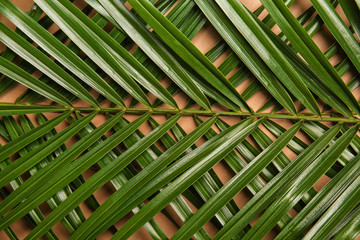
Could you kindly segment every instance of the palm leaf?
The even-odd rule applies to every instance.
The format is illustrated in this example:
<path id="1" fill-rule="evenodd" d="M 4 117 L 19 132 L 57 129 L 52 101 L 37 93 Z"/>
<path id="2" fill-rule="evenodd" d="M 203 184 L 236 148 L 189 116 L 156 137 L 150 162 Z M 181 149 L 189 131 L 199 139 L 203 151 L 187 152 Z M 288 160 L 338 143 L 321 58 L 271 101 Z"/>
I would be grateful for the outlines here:
<path id="1" fill-rule="evenodd" d="M 23 219 L 31 229 L 24 239 L 102 239 L 104 233 L 111 234 L 112 239 L 143 238 L 136 234 L 143 227 L 152 239 L 261 239 L 271 233 L 277 239 L 355 239 L 359 234 L 359 164 L 360 139 L 358 135 L 359 109 L 357 89 L 359 85 L 359 1 L 311 1 L 311 6 L 295 17 L 290 7 L 295 1 L 263 1 L 253 13 L 248 8 L 248 4 L 232 0 L 158 0 L 83 0 L 83 9 L 71 1 L 34 0 L 35 4 L 26 14 L 12 1 L 5 0 L 0 3 L 0 13 L 14 25 L 0 24 L 0 41 L 6 45 L 0 56 L 0 170 L 0 238 L 18 239 L 24 235 L 16 226 Z M 203 54 L 196 46 L 197 37 L 205 28 L 218 34 L 218 42 Z M 323 28 L 328 30 L 332 43 L 324 53 L 313 37 Z M 320 189 L 313 186 L 325 176 L 330 180 Z M 106 187 L 109 194 L 104 200 L 97 197 Z M 282 32 L 275 34 L 272 30 L 277 24 Z M 331 59 L 335 57 L 341 58 L 335 65 Z M 44 213 L 44 204 L 50 207 L 48 213 Z M 59 224 L 65 226 L 60 235 Z M 338 12 L 338 2 L 344 13 Z M 253 102 L 262 98 L 263 104 Z M 240 195 L 248 196 L 238 201 Z"/>

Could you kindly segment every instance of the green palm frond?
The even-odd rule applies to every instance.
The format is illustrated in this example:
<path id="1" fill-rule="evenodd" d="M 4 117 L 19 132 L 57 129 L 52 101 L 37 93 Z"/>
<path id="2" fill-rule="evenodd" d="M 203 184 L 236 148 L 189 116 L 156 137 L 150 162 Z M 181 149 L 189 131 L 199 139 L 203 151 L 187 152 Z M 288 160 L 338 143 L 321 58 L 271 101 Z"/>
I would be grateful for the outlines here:
<path id="1" fill-rule="evenodd" d="M 76 2 L 65 0 L 34 0 L 32 9 L 24 13 L 11 0 L 1 0 L 0 16 L 9 20 L 16 28 L 0 21 L 0 40 L 4 45 L 0 58 L 0 239 L 107 239 L 104 234 L 109 234 L 111 239 L 142 239 L 135 234 L 143 227 L 152 239 L 291 239 L 355 239 L 359 236 L 360 216 L 360 138 L 358 134 L 360 107 L 358 100 L 359 70 L 360 2 L 348 0 L 311 0 L 310 6 L 296 17 L 290 10 L 295 0 L 261 0 L 253 13 L 241 0 L 82 0 L 83 9 Z M 220 41 L 206 52 L 202 52 L 191 42 L 204 27 L 216 32 Z M 323 52 L 313 37 L 323 29 L 328 30 L 330 46 Z M 13 227 L 23 221 L 31 228 L 26 234 Z M 320 189 L 316 184 L 324 178 L 328 180 Z M 99 193 L 108 187 L 105 198 L 99 198 Z M 281 32 L 276 34 L 271 29 L 277 25 Z M 218 171 L 225 168 L 226 178 Z M 254 104 L 254 100 L 262 97 L 261 102 Z M 340 59 L 333 65 L 333 57 Z"/>

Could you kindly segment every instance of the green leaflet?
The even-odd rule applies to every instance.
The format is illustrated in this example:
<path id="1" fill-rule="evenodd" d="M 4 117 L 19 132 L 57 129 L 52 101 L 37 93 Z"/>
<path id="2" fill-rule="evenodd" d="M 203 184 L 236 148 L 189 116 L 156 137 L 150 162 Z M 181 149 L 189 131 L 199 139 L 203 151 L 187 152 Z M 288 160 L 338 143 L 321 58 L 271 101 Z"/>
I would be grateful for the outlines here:
<path id="1" fill-rule="evenodd" d="M 360 58 L 359 56 L 360 52 L 360 48 L 358 43 L 349 29 L 341 19 L 336 12 L 334 8 L 330 3 L 326 1 L 321 0 L 319 1 L 311 1 L 313 5 L 322 19 L 345 52 L 351 61 L 358 71 L 360 70 Z"/>
<path id="2" fill-rule="evenodd" d="M 227 0 L 225 1 L 216 1 L 217 3 L 239 31 L 252 46 L 262 59 L 277 76 L 282 83 L 310 110 L 315 114 L 321 115 L 319 108 L 313 96 L 303 81 L 295 70 L 277 48 L 253 17 L 241 3 L 233 0 Z"/>
<path id="3" fill-rule="evenodd" d="M 345 13 L 346 16 L 354 30 L 357 36 L 360 37 L 360 17 L 359 13 L 360 11 L 358 7 L 357 6 L 355 1 L 347 0 L 340 0 L 339 2 L 341 6 L 341 7 Z"/>
<path id="4" fill-rule="evenodd" d="M 341 239 L 348 240 L 355 239 L 359 234 L 359 225 L 360 221 L 359 214 L 359 210 L 357 209 L 354 214 L 353 213 L 349 220 L 342 228 L 334 237 L 333 239 L 337 240 Z"/>
<path id="5" fill-rule="evenodd" d="M 93 69 L 78 57 L 68 48 L 59 41 L 51 34 L 39 25 L 38 25 L 36 21 L 21 11 L 8 0 L 5 0 L 0 3 L 0 11 L 14 23 L 18 26 L 19 29 L 30 37 L 52 56 L 90 86 L 117 104 L 124 106 L 124 104 L 121 98 L 101 77 L 97 75 Z"/>
<path id="6" fill-rule="evenodd" d="M 147 113 L 145 115 L 133 122 L 126 131 L 114 135 L 108 139 L 107 144 L 101 145 L 95 148 L 89 152 L 80 159 L 74 162 L 65 170 L 53 177 L 43 185 L 35 192 L 3 218 L 0 228 L 2 228 L 10 224 L 15 221 L 25 213 L 27 209 L 32 209 L 33 205 L 37 205 L 39 201 L 41 202 L 47 199 L 54 194 L 59 190 L 70 183 L 70 182 L 85 170 L 96 162 L 98 158 L 103 156 L 109 151 L 116 146 L 123 140 L 139 127 L 149 117 Z"/>
<path id="7" fill-rule="evenodd" d="M 112 212 L 129 198 L 148 181 L 154 176 L 156 175 L 165 167 L 179 156 L 213 125 L 216 120 L 216 117 L 209 120 L 190 134 L 186 136 L 186 138 L 182 140 L 169 149 L 161 155 L 134 177 L 122 188 L 121 188 L 115 193 L 104 203 L 101 206 L 81 227 L 72 237 L 72 238 L 76 239 L 85 237 L 88 232 L 92 229 L 96 229 L 96 224 L 102 223 L 104 221 L 99 221 L 100 218 L 105 220 L 112 215 Z M 118 206 L 114 206 L 115 203 Z"/>
<path id="8" fill-rule="evenodd" d="M 128 150 L 98 172 L 91 178 L 89 179 L 80 187 L 68 198 L 55 210 L 50 214 L 57 217 L 48 218 L 50 221 L 45 220 L 25 238 L 28 239 L 37 239 L 44 234 L 42 233 L 47 231 L 46 228 L 50 228 L 53 226 L 50 224 L 55 224 L 58 218 L 61 219 L 65 213 L 65 215 L 70 211 L 81 202 L 87 198 L 89 193 L 91 194 L 100 187 L 113 177 L 120 171 L 124 168 L 135 158 L 145 150 L 167 131 L 174 125 L 181 115 L 176 115 L 160 126 L 134 145 Z M 132 128 L 131 127 L 132 123 L 130 123 L 128 133 Z M 143 119 L 147 119 L 148 115 L 144 115 Z"/>
<path id="9" fill-rule="evenodd" d="M 0 88 L 0 92 L 1 94 L 9 90 L 15 86 L 16 86 L 16 82 L 10 78 L 8 77 L 6 77 L 1 80 Z M 30 17 L 36 20 L 39 20 L 40 17 L 42 12 L 40 8 L 36 7 L 33 6 L 27 13 Z M 8 48 L 6 48 L 1 55 L 3 57 L 10 61 L 14 60 L 14 59 L 16 56 L 17 55 Z M 23 61 L 19 64 L 19 67 L 22 67 L 26 69 L 32 69 L 30 68 L 29 68 L 29 64 Z M 14 31 L 20 34 L 21 34 L 19 30 L 17 29 Z"/>
<path id="10" fill-rule="evenodd" d="M 84 18 L 83 13 L 71 4 L 64 2 L 65 6 L 51 1 L 38 1 L 37 4 L 50 15 L 57 24 L 61 27 L 63 31 L 67 33 L 78 46 L 96 63 L 115 81 L 129 93 L 146 106 L 150 106 L 149 101 L 144 93 L 134 80 L 135 79 L 142 84 L 146 88 L 165 102 L 176 108 L 177 106 L 171 95 L 137 60 L 112 38 L 108 35 L 92 21 L 86 17 Z M 78 31 L 73 31 L 75 27 Z M 89 42 L 88 39 L 94 39 Z M 93 54 L 95 52 L 98 54 Z"/>
<path id="11" fill-rule="evenodd" d="M 8 143 L 5 146 L 1 147 L 0 158 L 0 162 L 2 161 L 16 152 L 33 141 L 40 137 L 63 121 L 71 114 L 69 113 L 63 113 L 63 114 L 51 120 L 46 123 L 41 125 L 34 129 L 28 132 L 15 140 Z"/>
<path id="12" fill-rule="evenodd" d="M 128 167 L 118 174 L 112 179 L 110 180 L 114 187 L 117 189 L 121 188 L 128 180 L 134 176 L 132 167 L 128 165 Z M 164 238 L 165 235 L 160 227 L 157 222 L 153 218 L 149 222 L 144 225 L 145 228 L 149 233 L 152 237 L 157 239 Z M 98 163 L 101 168 L 105 167 L 108 164 L 114 159 L 122 153 L 118 149 L 114 148 L 114 149 L 101 159 Z M 92 123 L 84 129 L 79 133 L 82 138 L 92 132 L 96 128 Z M 125 122 L 123 117 L 114 127 L 114 131 L 121 131 L 123 126 L 118 123 Z M 88 150 L 90 150 L 105 140 L 107 139 L 104 135 L 101 140 L 100 138 L 95 144 L 91 146 Z M 124 142 L 124 144 L 134 135 L 140 131 L 135 131 L 135 133 L 127 138 Z M 133 212 L 141 208 L 143 204 L 141 204 L 132 210 Z M 125 124 L 126 127 L 129 124 Z M 139 159 L 140 155 L 137 159 Z"/>
<path id="13" fill-rule="evenodd" d="M 6 141 L 10 141 L 11 139 L 9 134 L 6 128 L 5 127 L 4 123 L 2 122 L 4 121 L 0 121 L 0 136 L 2 136 Z"/>
<path id="14" fill-rule="evenodd" d="M 96 236 L 102 231 L 108 228 L 108 226 L 115 222 L 120 218 L 124 216 L 136 206 L 144 200 L 149 196 L 158 190 L 166 184 L 168 179 L 172 179 L 177 176 L 181 172 L 181 168 L 173 168 L 168 175 L 166 170 L 162 172 L 158 175 L 159 177 L 154 178 L 146 185 L 127 201 L 124 205 L 126 208 L 117 209 L 117 211 L 112 214 L 109 218 L 102 222 L 98 222 L 99 226 L 91 234 Z M 190 160 L 193 159 L 192 161 L 196 161 L 196 152 L 207 150 L 205 146 L 211 146 L 211 144 L 215 145 L 214 142 L 220 138 L 218 137 L 213 140 L 205 144 L 200 150 L 194 151 L 190 154 L 191 156 Z M 248 120 L 241 123 L 237 124 L 237 126 L 246 126 L 250 121 Z M 182 168 L 188 169 L 190 163 L 191 166 L 191 162 L 186 163 L 182 164 Z M 185 156 L 182 160 L 186 160 Z M 228 132 L 233 129 L 232 127 Z"/>
<path id="15" fill-rule="evenodd" d="M 175 197 L 186 189 L 211 167 L 231 150 L 252 131 L 260 124 L 261 119 L 256 122 L 251 124 L 244 128 L 241 124 L 229 129 L 226 133 L 228 134 L 226 141 L 216 142 L 218 144 L 211 148 L 207 148 L 202 154 L 194 155 L 199 151 L 193 151 L 171 167 L 175 171 L 179 171 L 180 166 L 188 162 L 197 159 L 196 163 L 185 172 L 178 177 L 170 185 L 165 188 L 150 202 L 138 213 L 132 218 L 114 235 L 113 239 L 121 239 L 131 235 L 137 228 L 137 226 L 142 225 L 144 221 L 155 213 L 159 208 L 159 210 L 164 207 Z M 200 151 L 204 148 L 199 147 L 201 148 L 196 149 Z M 219 139 L 215 137 L 213 141 Z M 192 160 L 189 156 L 195 158 Z M 169 173 L 173 170 L 167 170 Z M 238 129 L 240 125 L 242 128 Z"/>
<path id="16" fill-rule="evenodd" d="M 343 170 L 342 170 L 325 186 L 319 192 L 289 224 L 283 230 L 277 237 L 277 239 L 287 239 L 301 236 L 303 231 L 324 212 L 327 208 L 333 204 L 336 199 L 342 194 L 344 190 L 349 188 L 349 186 L 354 180 L 358 175 L 360 164 L 360 155 L 358 155 L 347 164 Z M 330 229 L 324 232 L 330 233 L 332 231 Z"/>
<path id="17" fill-rule="evenodd" d="M 358 126 L 354 126 L 344 134 L 337 140 L 338 143 L 332 145 L 312 163 L 312 167 L 305 170 L 295 179 L 293 180 L 291 184 L 266 211 L 259 220 L 253 227 L 244 237 L 244 239 L 257 239 L 263 237 L 276 223 L 279 218 L 288 212 L 291 208 L 302 196 L 331 166 L 348 146 L 357 132 Z"/>
<path id="18" fill-rule="evenodd" d="M 16 121 L 13 117 L 7 117 L 3 119 L 7 130 L 12 140 L 14 140 L 24 133 L 23 131 Z M 42 213 L 39 208 L 35 208 L 28 213 L 29 220 L 35 224 L 35 225 L 39 224 L 43 219 L 44 221 L 44 217 Z M 10 182 L 10 186 L 11 186 L 13 190 L 15 190 L 20 186 L 22 185 L 23 181 L 21 177 L 20 176 L 15 178 L 15 180 Z M 34 148 L 35 142 L 32 143 L 20 151 L 19 152 L 20 156 L 27 154 L 27 152 Z M 50 239 L 58 239 L 55 233 L 51 230 L 43 235 Z M 7 166 L 5 168 L 11 165 L 11 161 L 5 161 L 1 163 Z"/>
<path id="19" fill-rule="evenodd" d="M 142 26 L 134 16 L 130 14 L 127 8 L 121 4 L 115 5 L 110 0 L 105 3 L 102 3 L 104 7 L 114 19 L 127 33 L 130 37 L 134 38 L 136 42 L 147 55 L 188 95 L 203 107 L 206 109 L 210 109 L 209 103 L 206 97 L 194 82 L 192 81 L 187 73 L 175 59 L 167 49 L 162 46 L 163 44 L 157 39 L 143 26 Z M 133 37 L 135 33 L 136 38 Z"/>
<path id="20" fill-rule="evenodd" d="M 15 120 L 16 119 L 9 117 L 4 120 L 11 120 L 7 122 L 7 127 L 9 131 L 13 136 L 13 140 L 24 133 L 23 132 L 20 127 L 21 126 L 24 130 L 25 133 L 29 131 L 35 127 L 27 116 L 22 115 L 19 120 L 21 121 L 19 125 Z M 70 232 L 73 232 L 77 226 L 81 225 L 85 218 L 82 214 L 82 212 L 77 209 L 79 211 L 74 211 L 63 219 L 61 221 Z M 56 208 L 56 207 L 62 200 L 64 198 L 71 194 L 71 190 L 69 186 L 66 187 L 59 192 L 47 201 L 47 202 L 52 209 Z M 45 159 L 43 160 L 34 167 L 32 167 L 29 171 L 32 176 L 37 173 L 41 169 L 48 164 L 48 162 L 52 160 L 52 156 L 50 155 Z M 23 149 L 24 151 L 19 152 L 22 156 L 35 149 L 41 144 L 44 143 L 43 139 L 38 139 L 38 140 L 29 145 Z"/>
<path id="21" fill-rule="evenodd" d="M 223 184 L 213 169 L 211 169 L 201 177 L 198 181 L 193 184 L 193 188 L 199 195 L 204 203 L 221 188 Z M 234 201 L 227 205 L 223 207 L 218 214 L 212 219 L 216 226 L 220 227 L 226 223 L 238 210 L 238 208 Z M 178 141 L 184 138 L 186 134 L 185 130 L 177 123 L 172 130 L 173 133 Z M 189 153 L 197 148 L 195 144 L 185 152 Z M 188 189 L 184 194 L 185 198 L 188 194 Z M 198 209 L 202 204 L 200 205 L 195 205 Z M 215 219 L 218 220 L 219 224 L 213 220 Z M 211 130 L 213 129 L 209 129 L 206 134 Z M 228 156 L 231 154 L 230 152 Z"/>
<path id="22" fill-rule="evenodd" d="M 96 140 L 101 136 L 115 124 L 122 117 L 122 113 L 121 113 L 109 120 L 91 134 L 84 138 L 79 141 L 71 147 L 63 152 L 56 160 L 50 163 L 42 170 L 36 175 L 30 178 L 16 191 L 11 194 L 5 199 L 0 203 L 1 209 L 1 214 L 2 214 L 14 207 L 23 200 L 27 197 L 35 190 L 39 188 L 47 182 L 45 180 L 59 172 L 80 154 L 86 149 Z"/>
<path id="23" fill-rule="evenodd" d="M 29 62 L 57 83 L 80 98 L 94 106 L 98 105 L 96 101 L 83 86 L 67 73 L 61 67 L 55 63 L 43 53 L 28 42 L 19 35 L 14 32 L 4 24 L 0 22 L 0 40 L 8 47 L 20 56 Z"/>
<path id="24" fill-rule="evenodd" d="M 193 214 L 193 212 L 188 203 L 184 200 L 187 199 L 196 206 L 198 206 L 198 202 L 200 202 L 198 198 L 195 199 L 195 193 L 191 189 L 187 189 L 183 196 L 179 196 L 174 200 L 170 204 L 177 214 L 182 220 L 184 222 L 190 218 Z M 165 134 L 160 140 L 168 150 L 171 147 L 176 144 L 175 140 L 168 134 Z M 207 232 L 202 227 L 198 232 L 194 234 L 195 238 L 202 239 L 211 239 Z M 213 183 L 216 183 L 211 185 L 213 186 L 221 183 L 217 182 L 218 177 L 214 175 L 210 175 L 212 179 L 208 179 Z M 159 123 L 158 124 L 154 118 L 150 118 L 150 122 L 153 128 L 158 127 Z M 174 134 L 177 128 L 178 129 L 179 124 L 178 123 L 171 129 Z M 190 148 L 188 148 L 183 154 L 178 157 L 178 159 L 188 153 Z M 194 143 L 191 147 L 192 150 L 194 148 L 195 144 Z M 190 193 L 194 197 L 192 198 L 190 197 Z M 211 127 L 205 134 L 211 130 Z M 185 133 L 183 137 L 184 137 L 188 134 Z M 212 222 L 216 225 L 215 221 Z M 183 139 L 179 138 L 175 137 L 178 139 Z M 197 200 L 198 201 L 194 201 L 194 199 Z M 206 188 L 206 186 L 203 187 Z"/>
<path id="25" fill-rule="evenodd" d="M 236 29 L 232 24 L 230 20 L 227 19 L 225 14 L 221 12 L 220 8 L 214 2 L 208 1 L 195 1 L 200 8 L 222 36 L 236 54 L 246 65 L 263 85 L 287 110 L 293 113 L 296 113 L 296 109 L 292 100 L 283 86 L 271 71 L 256 53 L 247 41 Z"/>
<path id="26" fill-rule="evenodd" d="M 236 145 L 236 149 L 245 159 L 248 162 L 252 161 L 259 153 L 247 140 L 245 140 L 237 146 Z M 247 164 L 237 155 L 235 151 L 224 158 L 224 159 L 234 172 L 236 173 L 242 170 Z M 262 188 L 264 184 L 259 178 L 255 178 L 247 187 L 253 195 Z M 222 132 L 223 131 L 230 127 L 224 122 L 220 120 L 216 123 L 219 128 Z M 272 175 L 270 172 L 265 169 L 259 174 L 265 179 L 271 179 Z M 215 136 L 216 136 L 216 132 L 213 130 L 207 131 L 207 138 L 210 139 Z M 197 122 L 201 122 L 197 117 L 196 119 Z"/>
<path id="27" fill-rule="evenodd" d="M 7 167 L 7 168 L 0 172 L 0 186 L 2 187 L 6 185 L 10 181 L 26 171 L 33 166 L 38 163 L 46 157 L 63 144 L 67 140 L 74 135 L 94 118 L 96 114 L 96 112 L 89 115 L 85 118 L 71 125 L 51 139 L 32 151 L 18 159 Z M 27 132 L 31 134 L 31 131 Z"/>
<path id="28" fill-rule="evenodd" d="M 341 125 L 339 125 L 334 127 L 321 136 L 321 137 L 304 150 L 298 157 L 281 172 L 260 190 L 244 207 L 241 211 L 236 214 L 233 219 L 218 232 L 214 239 L 230 239 L 234 236 L 262 211 L 280 194 L 293 178 L 296 178 L 301 171 L 314 161 L 314 160 L 319 154 L 319 150 L 324 149 L 340 130 Z"/>
<path id="29" fill-rule="evenodd" d="M 273 42 L 286 57 L 289 62 L 295 67 L 295 69 L 302 78 L 308 87 L 315 93 L 319 96 L 327 103 L 339 112 L 346 116 L 351 117 L 353 116 L 353 114 L 345 103 L 318 77 L 309 67 L 304 61 L 297 56 L 296 52 L 290 48 L 274 34 L 271 30 L 267 28 L 259 21 L 256 21 L 261 25 L 263 29 L 268 35 L 272 40 Z M 329 57 L 334 52 L 332 51 L 337 51 L 337 47 L 330 49 L 330 54 L 325 54 Z M 334 4 L 334 2 L 331 3 Z"/>
<path id="30" fill-rule="evenodd" d="M 323 239 L 327 237 L 331 232 L 356 206 L 360 201 L 358 197 L 360 192 L 359 186 L 360 182 L 360 177 L 358 176 L 352 183 L 339 197 L 331 206 L 321 217 L 312 228 L 305 236 L 304 239 Z"/>
<path id="31" fill-rule="evenodd" d="M 147 1 L 140 0 L 138 1 L 134 1 L 130 0 L 129 2 L 141 17 L 145 19 L 163 41 L 200 75 L 212 85 L 223 93 L 229 98 L 244 109 L 251 112 L 251 110 L 247 104 L 236 90 L 230 83 L 214 65 L 191 43 L 183 34 L 152 5 Z M 103 3 L 103 0 L 99 1 Z"/>
<path id="32" fill-rule="evenodd" d="M 26 86 L 44 96 L 52 100 L 65 106 L 71 106 L 71 104 L 66 98 L 61 95 L 55 90 L 50 87 L 46 84 L 39 80 L 33 77 L 17 66 L 9 61 L 2 57 L 0 57 L 0 72 L 18 82 L 21 83 Z M 1 116 L 2 114 L 3 116 L 3 110 L 2 112 Z"/>
<path id="33" fill-rule="evenodd" d="M 320 78 L 329 87 L 352 109 L 357 113 L 360 113 L 360 106 L 334 68 L 326 58 L 324 55 L 312 40 L 305 30 L 295 18 L 281 0 L 270 1 L 266 0 L 262 0 L 262 2 L 277 23 L 289 39 L 292 44 L 304 58 L 312 69 Z M 330 9 L 331 3 L 326 1 Z M 312 5 L 318 10 L 317 4 Z M 350 59 L 353 56 L 349 55 Z M 319 14 L 322 16 L 320 11 Z"/>
<path id="34" fill-rule="evenodd" d="M 194 216 L 187 221 L 182 227 L 171 239 L 186 239 L 191 237 L 198 228 L 205 224 L 218 211 L 250 182 L 256 177 L 258 173 L 272 161 L 282 150 L 299 130 L 302 122 L 299 122 L 293 126 L 260 154 L 254 159 L 244 168 L 239 172 L 229 181 L 213 196 L 196 212 Z"/>

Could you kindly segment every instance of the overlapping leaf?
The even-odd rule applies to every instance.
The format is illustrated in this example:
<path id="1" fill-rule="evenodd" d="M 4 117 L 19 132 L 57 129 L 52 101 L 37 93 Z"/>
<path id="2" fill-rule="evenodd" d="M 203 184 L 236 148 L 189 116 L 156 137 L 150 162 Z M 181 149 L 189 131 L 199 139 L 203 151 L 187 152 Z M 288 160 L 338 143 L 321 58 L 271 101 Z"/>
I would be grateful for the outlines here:
<path id="1" fill-rule="evenodd" d="M 244 239 L 261 239 L 276 226 L 278 230 L 276 239 L 301 238 L 310 239 L 354 239 L 359 233 L 359 161 L 360 139 L 357 135 L 360 109 L 355 90 L 359 85 L 358 71 L 359 1 L 338 1 L 352 27 L 347 27 L 335 9 L 337 1 L 313 1 L 311 6 L 295 19 L 289 8 L 295 1 L 261 1 L 262 5 L 252 13 L 242 3 L 232 0 L 159 0 L 128 0 L 87 0 L 88 5 L 80 11 L 72 1 L 35 0 L 36 5 L 27 13 L 23 13 L 9 0 L 0 2 L 0 12 L 16 26 L 15 31 L 0 22 L 0 39 L 6 46 L 0 57 L 0 97 L 4 97 L 18 83 L 26 87 L 14 102 L 0 102 L 0 137 L 4 144 L 0 148 L 0 228 L 11 239 L 19 239 L 11 225 L 23 217 L 32 230 L 25 239 L 60 239 L 52 229 L 60 221 L 71 235 L 70 239 L 94 239 L 109 229 L 113 234 L 112 239 L 127 239 L 143 226 L 153 239 Z M 204 55 L 190 42 L 201 28 L 212 25 L 222 39 Z M 312 37 L 322 26 L 327 27 L 336 42 L 322 54 Z M 269 92 L 265 105 L 255 113 L 250 100 L 261 91 Z M 94 194 L 108 182 L 114 187 L 112 195 L 100 204 Z M 155 216 L 161 213 L 179 229 L 172 234 Z M 318 192 L 312 186 L 325 175 L 331 180 Z M 229 166 L 229 181 L 218 175 L 218 166 Z M 345 57 L 333 66 L 329 60 L 343 49 Z M 219 230 L 213 237 L 204 226 L 208 221 Z M 85 201 L 92 210 L 87 218 L 79 206 Z M 236 197 L 240 191 L 251 198 L 239 205 Z M 85 180 L 82 174 L 90 168 L 98 168 L 97 172 Z M 44 217 L 39 205 L 48 204 L 52 211 Z M 182 124 L 193 120 L 197 124 L 191 132 Z M 130 219 L 119 228 L 116 223 L 132 212 Z M 271 29 L 276 23 L 283 32 L 275 36 Z M 346 74 L 355 76 L 346 84 L 340 77 Z M 148 123 L 153 127 L 146 135 L 141 132 Z M 60 28 L 54 32 L 47 31 L 55 23 Z M 259 17 L 265 9 L 269 12 L 261 21 Z M 139 115 L 135 120 L 127 121 L 129 115 Z M 161 80 L 167 77 L 169 81 L 166 88 Z M 218 68 L 213 63 L 224 57 Z M 292 209 L 298 212 L 295 217 L 288 213 Z M 174 100 L 186 95 L 186 101 Z M 296 156 L 290 161 L 289 150 Z M 242 83 L 250 78 L 248 87 Z M 272 106 L 272 112 L 262 112 Z M 69 146 L 68 139 L 76 141 Z M 286 119 L 288 128 L 282 127 Z M 259 221 L 251 224 L 260 215 Z"/>

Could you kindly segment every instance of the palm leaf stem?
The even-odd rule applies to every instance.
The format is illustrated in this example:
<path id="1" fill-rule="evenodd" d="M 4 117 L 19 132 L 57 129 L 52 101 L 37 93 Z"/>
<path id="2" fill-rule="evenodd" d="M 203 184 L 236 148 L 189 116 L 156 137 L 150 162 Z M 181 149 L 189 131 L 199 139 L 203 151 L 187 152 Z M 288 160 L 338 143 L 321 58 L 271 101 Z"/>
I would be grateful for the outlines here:
<path id="1" fill-rule="evenodd" d="M 90 112 L 97 111 L 107 113 L 114 113 L 122 111 L 127 114 L 131 114 L 140 115 L 149 112 L 154 115 L 174 115 L 179 113 L 184 116 L 212 116 L 216 115 L 221 116 L 227 116 L 250 117 L 262 118 L 263 117 L 273 119 L 278 119 L 299 120 L 332 122 L 355 123 L 359 123 L 360 119 L 354 118 L 344 118 L 340 117 L 335 113 L 323 113 L 321 118 L 310 113 L 300 113 L 296 115 L 291 114 L 287 113 L 252 113 L 244 112 L 222 111 L 195 110 L 187 109 L 173 109 L 151 108 L 89 108 L 75 107 L 71 109 L 75 111 L 86 112 Z"/>

